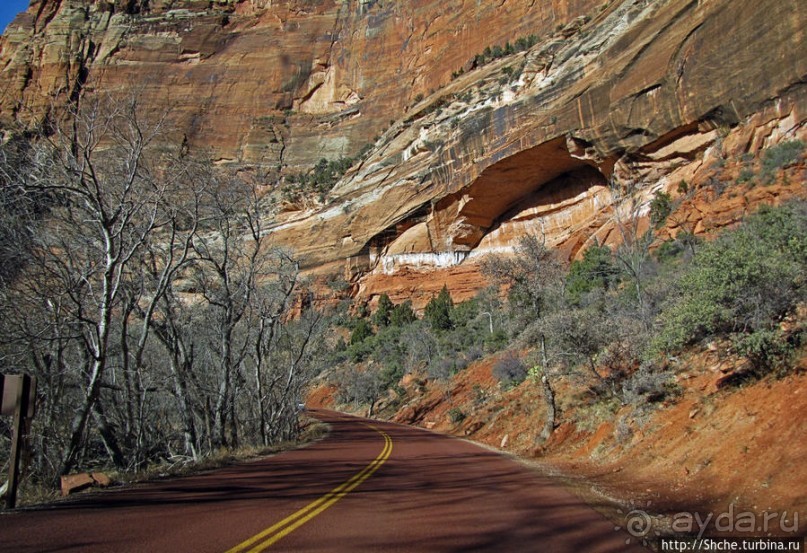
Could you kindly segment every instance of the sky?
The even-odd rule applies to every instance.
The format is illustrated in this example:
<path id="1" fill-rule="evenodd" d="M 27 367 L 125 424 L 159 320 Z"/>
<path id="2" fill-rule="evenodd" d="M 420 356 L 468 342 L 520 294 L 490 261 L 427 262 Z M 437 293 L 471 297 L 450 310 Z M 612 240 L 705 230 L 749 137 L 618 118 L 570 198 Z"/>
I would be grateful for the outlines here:
<path id="1" fill-rule="evenodd" d="M 28 6 L 30 0 L 0 0 L 0 31 L 4 31 L 6 27 L 14 18 L 18 13 L 25 10 Z"/>

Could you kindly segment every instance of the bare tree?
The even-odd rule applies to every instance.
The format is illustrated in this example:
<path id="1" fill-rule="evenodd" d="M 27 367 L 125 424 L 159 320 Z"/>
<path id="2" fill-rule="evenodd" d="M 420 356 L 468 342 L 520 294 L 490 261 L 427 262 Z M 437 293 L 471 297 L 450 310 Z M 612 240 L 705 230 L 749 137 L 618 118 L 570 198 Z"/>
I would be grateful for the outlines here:
<path id="1" fill-rule="evenodd" d="M 624 190 L 614 183 L 611 187 L 615 205 L 613 218 L 615 227 L 619 234 L 620 242 L 615 251 L 615 256 L 622 271 L 633 284 L 636 304 L 642 321 L 647 325 L 651 324 L 651 317 L 647 311 L 645 284 L 647 279 L 654 269 L 654 262 L 649 250 L 655 238 L 652 227 L 643 228 L 648 219 L 641 216 L 643 206 L 637 195 L 629 190 Z"/>
<path id="2" fill-rule="evenodd" d="M 147 388 L 143 383 L 144 356 L 155 311 L 178 267 L 183 264 L 189 250 L 187 240 L 183 251 L 175 209 L 177 180 L 172 178 L 175 167 L 166 168 L 166 158 L 154 145 L 164 129 L 165 117 L 145 120 L 135 94 L 127 98 L 101 98 L 82 102 L 82 110 L 73 110 L 65 121 L 55 122 L 29 146 L 24 163 L 4 164 L 4 192 L 14 192 L 16 198 L 35 198 L 40 205 L 28 207 L 30 246 L 24 261 L 24 273 L 14 280 L 10 296 L 3 307 L 27 323 L 21 327 L 31 364 L 48 385 L 45 411 L 49 419 L 68 415 L 62 405 L 72 404 L 72 418 L 64 441 L 54 440 L 61 451 L 54 474 L 62 474 L 74 467 L 87 448 L 88 424 L 91 419 L 112 461 L 121 468 L 130 464 L 125 450 L 142 450 Z"/>
<path id="3" fill-rule="evenodd" d="M 55 204 L 48 215 L 46 231 L 39 234 L 35 250 L 44 278 L 60 283 L 66 293 L 64 312 L 75 324 L 85 349 L 84 390 L 70 427 L 69 438 L 60 462 L 59 473 L 66 473 L 74 466 L 90 414 L 94 415 L 105 446 L 117 465 L 123 465 L 122 453 L 98 403 L 100 389 L 109 364 L 112 341 L 113 318 L 121 306 L 127 271 L 152 232 L 159 226 L 160 208 L 165 192 L 164 184 L 155 178 L 146 151 L 162 129 L 162 120 L 146 124 L 140 119 L 137 98 L 131 98 L 123 102 L 94 101 L 79 113 L 72 114 L 72 124 L 66 128 L 57 124 L 38 159 L 42 166 L 42 173 L 26 181 L 26 187 L 53 195 Z"/>
<path id="4" fill-rule="evenodd" d="M 15 270 L 0 275 L 0 363 L 4 368 L 34 373 L 40 380 L 41 400 L 33 431 L 35 446 L 33 465 L 38 477 L 52 481 L 84 462 L 105 459 L 123 469 L 135 468 L 160 457 L 172 457 L 177 450 L 193 459 L 218 445 L 248 442 L 266 444 L 296 434 L 297 409 L 303 386 L 316 369 L 326 320 L 322 312 L 303 307 L 299 266 L 291 253 L 268 244 L 259 189 L 232 178 L 207 162 L 198 162 L 155 146 L 165 119 L 147 122 L 141 118 L 136 97 L 113 101 L 84 101 L 67 125 L 55 124 L 25 148 L 0 148 L 0 239 L 12 241 L 0 254 L 14 261 Z"/>
<path id="5" fill-rule="evenodd" d="M 272 403 L 268 400 L 276 391 L 282 379 L 280 372 L 267 370 L 278 341 L 278 334 L 281 330 L 285 319 L 289 317 L 292 296 L 298 288 L 299 266 L 289 253 L 276 248 L 270 254 L 273 258 L 271 274 L 262 275 L 271 280 L 262 285 L 255 294 L 251 314 L 255 321 L 250 324 L 255 330 L 252 339 L 252 351 L 248 358 L 252 365 L 255 386 L 254 393 L 260 440 L 262 445 L 269 445 L 271 435 L 266 432 L 275 426 L 276 422 L 268 412 Z M 292 363 L 283 393 L 281 393 L 281 404 L 286 397 L 294 380 L 295 364 Z M 258 241 L 261 233 L 260 224 L 254 220 L 249 229 L 254 240 Z"/>
<path id="6" fill-rule="evenodd" d="M 512 256 L 495 256 L 485 260 L 482 266 L 483 273 L 500 285 L 509 289 L 509 300 L 513 315 L 524 319 L 525 323 L 536 320 L 545 314 L 556 303 L 562 299 L 563 295 L 562 279 L 563 267 L 555 255 L 546 245 L 545 236 L 528 235 L 520 239 L 518 246 Z"/>
<path id="7" fill-rule="evenodd" d="M 551 359 L 547 352 L 545 331 L 541 325 L 541 320 L 547 317 L 563 298 L 563 266 L 546 246 L 545 237 L 527 236 L 520 241 L 513 258 L 495 257 L 485 262 L 482 270 L 501 286 L 510 286 L 510 308 L 518 310 L 526 308 L 532 310 L 526 320 L 539 322 L 530 326 L 538 329 L 537 339 L 541 350 L 540 375 L 547 412 L 547 418 L 540 436 L 543 440 L 548 439 L 556 426 L 556 416 L 557 410 L 554 391 L 549 375 Z"/>
<path id="8" fill-rule="evenodd" d="M 205 193 L 206 211 L 202 220 L 207 232 L 199 232 L 192 241 L 196 257 L 193 275 L 194 286 L 202 296 L 210 313 L 211 339 L 208 345 L 217 372 L 218 386 L 213 409 L 214 416 L 212 432 L 214 445 L 238 445 L 238 418 L 236 412 L 235 392 L 237 381 L 245 377 L 241 373 L 245 359 L 252 352 L 257 380 L 261 380 L 267 344 L 271 344 L 277 326 L 285 315 L 297 281 L 298 267 L 290 255 L 269 247 L 262 224 L 260 198 L 255 187 L 234 179 L 211 186 Z M 260 330 L 253 343 L 249 332 L 239 329 L 252 314 Z M 261 283 L 267 284 L 260 295 Z M 257 397 L 263 398 L 262 390 Z"/>
<path id="9" fill-rule="evenodd" d="M 135 458 L 130 461 L 137 465 L 146 460 L 144 448 L 144 431 L 146 391 L 142 385 L 146 351 L 152 334 L 169 354 L 169 372 L 176 404 L 183 426 L 185 453 L 196 459 L 198 443 L 188 395 L 187 377 L 192 365 L 192 355 L 179 325 L 185 307 L 177 300 L 176 285 L 193 257 L 192 245 L 199 223 L 200 195 L 209 179 L 206 167 L 188 160 L 173 159 L 163 171 L 170 193 L 164 197 L 161 209 L 161 222 L 152 239 L 146 242 L 140 251 L 136 262 L 130 271 L 120 318 L 121 369 L 125 391 L 123 404 L 126 408 L 126 432 Z"/>

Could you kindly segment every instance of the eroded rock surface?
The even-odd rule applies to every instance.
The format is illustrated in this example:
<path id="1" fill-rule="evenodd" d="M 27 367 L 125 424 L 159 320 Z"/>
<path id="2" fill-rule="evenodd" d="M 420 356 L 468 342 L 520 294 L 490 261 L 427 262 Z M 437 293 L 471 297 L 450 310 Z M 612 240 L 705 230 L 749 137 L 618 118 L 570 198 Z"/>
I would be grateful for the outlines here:
<path id="1" fill-rule="evenodd" d="M 100 91 L 113 92 L 133 88 L 153 110 L 172 108 L 179 131 L 168 139 L 208 153 L 221 164 L 265 167 L 268 176 L 310 166 L 320 158 L 354 154 L 368 141 L 374 146 L 318 206 L 285 214 L 272 228 L 274 240 L 293 247 L 308 268 L 341 265 L 368 295 L 397 286 L 388 280 L 397 273 L 410 290 L 441 279 L 416 276 L 448 271 L 490 252 L 508 251 L 526 233 L 539 233 L 570 257 L 591 241 L 613 242 L 619 201 L 628 187 L 646 201 L 659 189 L 677 194 L 682 180 L 693 186 L 714 177 L 711 165 L 761 150 L 784 139 L 806 136 L 807 14 L 799 0 L 619 0 L 606 4 L 587 0 L 542 2 L 382 1 L 196 1 L 116 2 L 41 0 L 12 24 L 0 44 L 5 87 L 0 94 L 1 120 L 33 122 L 65 100 Z M 481 65 L 471 60 L 486 47 L 533 34 L 540 38 L 532 48 Z M 695 233 L 720 225 L 714 219 L 691 216 Z"/>

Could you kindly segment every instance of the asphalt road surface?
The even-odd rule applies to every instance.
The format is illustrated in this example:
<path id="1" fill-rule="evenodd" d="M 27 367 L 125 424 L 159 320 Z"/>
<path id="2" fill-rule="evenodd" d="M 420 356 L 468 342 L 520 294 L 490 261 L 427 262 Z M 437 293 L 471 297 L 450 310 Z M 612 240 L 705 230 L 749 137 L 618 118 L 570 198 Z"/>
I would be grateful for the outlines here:
<path id="1" fill-rule="evenodd" d="M 626 533 L 558 485 L 510 459 L 464 441 L 408 427 L 356 418 L 319 410 L 313 414 L 332 425 L 328 437 L 305 448 L 200 475 L 140 485 L 126 489 L 91 494 L 56 506 L 0 515 L 0 552 L 243 552 L 252 551 L 337 552 L 605 552 L 644 551 Z"/>

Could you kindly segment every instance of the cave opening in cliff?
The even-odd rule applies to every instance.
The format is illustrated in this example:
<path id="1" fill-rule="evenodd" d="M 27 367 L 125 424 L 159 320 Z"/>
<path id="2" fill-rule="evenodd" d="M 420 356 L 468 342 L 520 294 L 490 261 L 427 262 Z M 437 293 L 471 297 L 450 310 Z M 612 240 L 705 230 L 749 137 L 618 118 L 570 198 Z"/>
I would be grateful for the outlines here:
<path id="1" fill-rule="evenodd" d="M 462 262 L 472 253 L 484 253 L 514 246 L 526 234 L 542 233 L 556 245 L 571 233 L 584 228 L 609 200 L 608 179 L 582 150 L 573 148 L 577 143 L 560 138 L 506 157 L 485 169 L 474 181 L 434 203 L 426 203 L 396 223 L 373 236 L 354 261 L 367 269 L 379 267 L 384 273 L 392 273 L 396 267 L 452 266 Z"/>
<path id="2" fill-rule="evenodd" d="M 548 227 L 570 224 L 595 208 L 600 194 L 606 192 L 608 180 L 592 160 L 571 154 L 565 138 L 560 138 L 541 145 L 521 151 L 486 168 L 476 180 L 461 190 L 444 198 L 436 204 L 432 221 L 432 232 L 448 250 L 470 250 L 478 247 L 484 241 L 489 242 L 494 234 L 497 244 L 485 243 L 484 248 L 511 243 L 524 233 L 536 228 L 546 231 Z"/>

